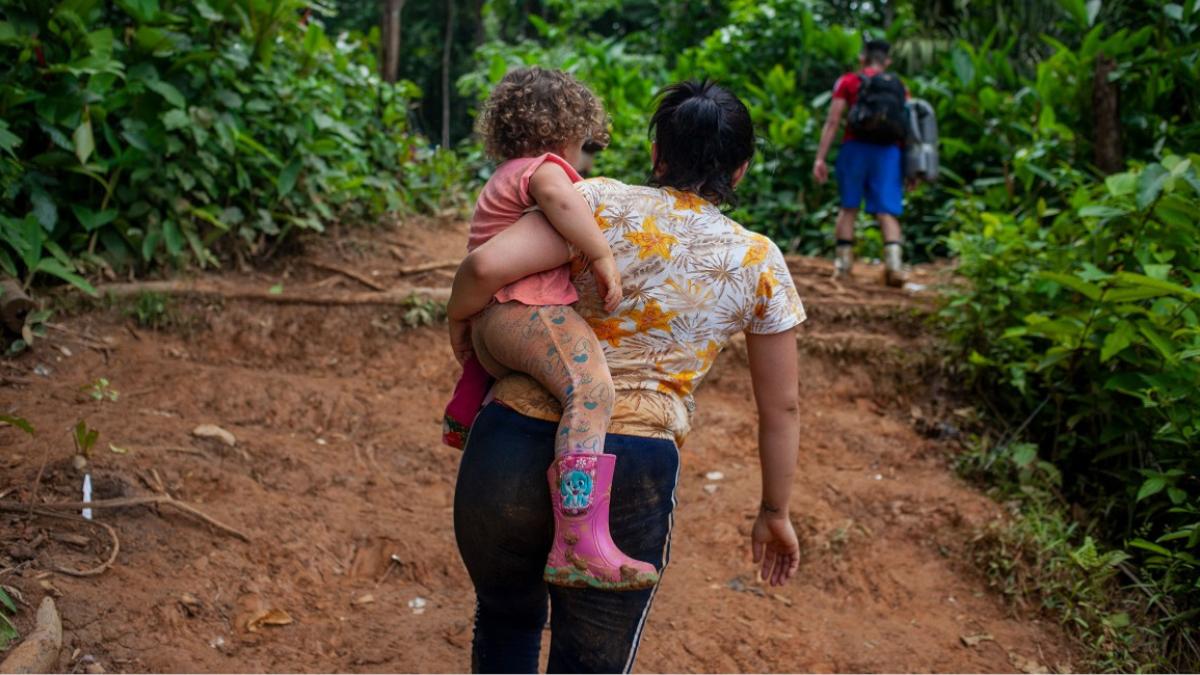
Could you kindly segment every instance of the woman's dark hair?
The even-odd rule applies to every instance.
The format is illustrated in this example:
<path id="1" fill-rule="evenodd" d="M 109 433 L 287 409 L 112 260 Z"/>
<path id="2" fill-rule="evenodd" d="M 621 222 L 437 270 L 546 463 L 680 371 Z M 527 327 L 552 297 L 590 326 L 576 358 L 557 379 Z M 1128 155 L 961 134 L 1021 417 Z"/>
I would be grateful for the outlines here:
<path id="1" fill-rule="evenodd" d="M 670 85 L 658 94 L 659 103 L 648 128 L 658 148 L 649 184 L 691 191 L 719 205 L 734 202 L 733 176 L 739 167 L 750 159 L 754 152 L 754 131 L 749 111 L 737 96 L 707 79 L 702 81 L 685 81 Z"/>

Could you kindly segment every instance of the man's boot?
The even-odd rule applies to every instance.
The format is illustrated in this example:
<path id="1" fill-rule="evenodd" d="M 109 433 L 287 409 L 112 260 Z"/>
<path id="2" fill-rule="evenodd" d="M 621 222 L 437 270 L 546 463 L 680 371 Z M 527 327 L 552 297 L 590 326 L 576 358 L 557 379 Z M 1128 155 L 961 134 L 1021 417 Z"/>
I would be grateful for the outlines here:
<path id="1" fill-rule="evenodd" d="M 884 280 L 887 285 L 893 287 L 903 287 L 908 279 L 908 272 L 903 268 L 902 259 L 902 246 L 900 242 L 887 242 L 884 247 L 885 268 L 884 275 Z"/>
<path id="2" fill-rule="evenodd" d="M 839 240 L 835 249 L 834 270 L 834 278 L 847 278 L 851 276 L 851 271 L 854 263 L 853 242 L 848 242 Z"/>

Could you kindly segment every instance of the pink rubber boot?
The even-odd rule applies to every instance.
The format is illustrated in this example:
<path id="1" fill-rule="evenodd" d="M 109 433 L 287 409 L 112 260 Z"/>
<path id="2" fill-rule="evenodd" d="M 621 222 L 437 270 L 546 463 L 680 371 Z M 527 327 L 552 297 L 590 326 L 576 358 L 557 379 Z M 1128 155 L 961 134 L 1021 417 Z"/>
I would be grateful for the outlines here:
<path id="1" fill-rule="evenodd" d="M 658 582 L 659 576 L 653 565 L 629 557 L 616 546 L 609 533 L 609 512 L 611 488 L 616 457 L 610 454 L 568 453 L 559 457 L 547 472 L 555 520 L 555 535 L 543 578 L 550 584 L 572 587 L 589 587 L 607 590 L 637 590 L 651 587 Z"/>

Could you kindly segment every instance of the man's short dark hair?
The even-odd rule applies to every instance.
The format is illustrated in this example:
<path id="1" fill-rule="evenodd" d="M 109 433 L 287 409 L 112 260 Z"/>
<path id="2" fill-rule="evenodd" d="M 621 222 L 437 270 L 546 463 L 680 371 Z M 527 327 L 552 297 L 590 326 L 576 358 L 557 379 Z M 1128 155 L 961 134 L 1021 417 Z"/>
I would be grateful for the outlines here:
<path id="1" fill-rule="evenodd" d="M 878 39 L 873 39 L 865 42 L 863 48 L 863 53 L 867 61 L 872 63 L 881 64 L 888 59 L 890 51 L 890 45 L 886 40 Z"/>

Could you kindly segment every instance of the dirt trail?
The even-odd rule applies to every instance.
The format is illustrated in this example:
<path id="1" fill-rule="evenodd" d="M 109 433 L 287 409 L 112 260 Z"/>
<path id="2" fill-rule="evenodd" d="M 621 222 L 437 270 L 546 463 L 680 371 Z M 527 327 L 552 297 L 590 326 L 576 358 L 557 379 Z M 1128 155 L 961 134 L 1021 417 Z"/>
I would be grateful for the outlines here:
<path id="1" fill-rule="evenodd" d="M 441 407 L 457 375 L 440 326 L 408 329 L 396 309 L 198 302 L 178 306 L 186 326 L 158 332 L 139 329 L 115 310 L 92 310 L 67 319 L 34 352 L 0 364 L 0 410 L 27 417 L 39 431 L 33 440 L 13 428 L 0 428 L 0 500 L 27 499 L 43 457 L 49 457 L 39 499 L 77 500 L 69 430 L 81 416 L 101 434 L 92 465 L 98 499 L 164 490 L 249 533 L 246 544 L 171 509 L 136 507 L 99 513 L 121 533 L 121 554 L 111 571 L 86 579 L 42 572 L 55 564 L 85 567 L 101 562 L 109 549 L 99 536 L 84 548 L 40 535 L 65 531 L 51 521 L 0 514 L 0 582 L 18 589 L 26 602 L 16 621 L 26 631 L 43 594 L 58 595 L 65 636 L 61 667 L 82 672 L 89 655 L 110 671 L 460 671 L 468 668 L 473 595 L 452 541 L 451 496 L 459 452 L 439 444 Z M 696 431 L 684 448 L 672 561 L 651 615 L 637 666 L 638 671 L 1002 671 L 1069 668 L 1076 654 L 1054 623 L 1013 613 L 968 562 L 969 540 L 977 527 L 999 516 L 1002 508 L 956 478 L 948 466 L 952 445 L 917 432 L 952 414 L 937 407 L 925 382 L 932 347 L 920 321 L 921 301 L 878 285 L 869 268 L 849 284 L 834 285 L 823 261 L 795 259 L 792 267 L 810 315 L 801 339 L 803 441 L 793 509 L 806 549 L 798 580 L 778 591 L 756 586 L 745 540 L 758 501 L 754 414 L 742 348 L 736 344 L 723 355 L 699 393 Z M 443 258 L 466 240 L 463 226 L 410 223 L 401 229 L 323 238 L 268 272 L 225 274 L 224 281 L 263 291 L 281 280 L 289 290 L 314 285 L 364 291 L 360 283 L 301 264 L 304 258 L 339 262 L 390 287 L 394 265 Z M 192 429 L 207 422 L 236 434 L 236 447 L 191 437 Z M 245 621 L 270 609 L 284 610 L 293 623 L 245 631 Z M 95 403 L 86 388 L 103 376 L 119 399 Z M 449 272 L 435 271 L 405 279 L 414 285 L 445 286 Z M 991 635 L 969 647 L 962 637 Z"/>

